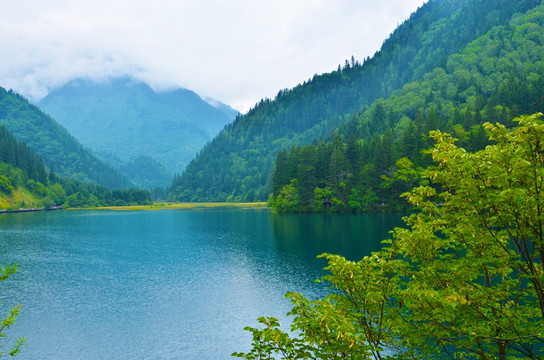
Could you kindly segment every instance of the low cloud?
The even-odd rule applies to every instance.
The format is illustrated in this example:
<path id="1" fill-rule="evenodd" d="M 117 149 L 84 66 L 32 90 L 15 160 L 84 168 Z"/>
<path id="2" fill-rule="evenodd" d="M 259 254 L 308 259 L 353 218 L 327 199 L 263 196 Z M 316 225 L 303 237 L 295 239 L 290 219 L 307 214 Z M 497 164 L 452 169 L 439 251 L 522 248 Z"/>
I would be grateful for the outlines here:
<path id="1" fill-rule="evenodd" d="M 50 0 L 46 2 L 19 0 L 2 6 L 0 13 L 0 45 L 4 54 L 0 60 L 0 86 L 12 88 L 33 100 L 38 100 L 52 90 L 77 77 L 101 80 L 114 76 L 132 76 L 147 83 L 158 90 L 186 87 L 204 96 L 209 96 L 244 111 L 264 97 L 274 97 L 278 90 L 291 87 L 306 80 L 315 74 L 334 70 L 336 66 L 352 56 L 359 60 L 374 54 L 388 34 L 422 4 L 423 0 L 358 1 L 292 0 L 262 1 L 238 0 L 165 1 L 151 3 L 147 1 L 101 0 L 90 2 Z"/>

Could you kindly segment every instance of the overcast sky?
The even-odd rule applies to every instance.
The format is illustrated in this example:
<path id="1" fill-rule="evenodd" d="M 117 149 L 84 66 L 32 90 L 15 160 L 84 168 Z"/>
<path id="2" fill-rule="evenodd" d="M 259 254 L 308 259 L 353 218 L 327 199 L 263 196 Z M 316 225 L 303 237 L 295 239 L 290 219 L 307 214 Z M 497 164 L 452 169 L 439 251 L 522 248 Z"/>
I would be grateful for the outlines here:
<path id="1" fill-rule="evenodd" d="M 262 98 L 273 98 L 280 89 L 290 88 L 317 74 L 334 70 L 352 56 L 359 60 L 374 54 L 388 35 L 426 0 L 157 0 L 94 0 L 90 1 L 68 0 L 0 0 L 0 86 L 13 89 L 35 102 L 52 90 L 75 78 L 82 77 L 100 80 L 113 76 L 129 75 L 147 83 L 157 91 L 183 87 L 196 91 L 203 97 L 212 97 L 244 112 Z"/>

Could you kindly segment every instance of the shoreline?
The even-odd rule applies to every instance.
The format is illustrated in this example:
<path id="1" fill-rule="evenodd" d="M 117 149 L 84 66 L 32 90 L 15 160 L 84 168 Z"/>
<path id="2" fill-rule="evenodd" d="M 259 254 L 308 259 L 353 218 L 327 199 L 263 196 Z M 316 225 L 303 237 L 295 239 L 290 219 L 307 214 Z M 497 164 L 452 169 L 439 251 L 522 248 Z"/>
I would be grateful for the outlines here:
<path id="1" fill-rule="evenodd" d="M 228 209 L 264 209 L 268 208 L 266 202 L 230 203 L 207 202 L 203 203 L 157 203 L 150 205 L 141 205 L 119 206 L 90 207 L 88 208 L 69 208 L 65 210 L 101 210 L 124 211 L 133 211 L 144 210 L 148 211 L 153 210 L 178 210 L 201 209 L 215 209 L 219 208 Z"/>
<path id="2" fill-rule="evenodd" d="M 61 206 L 55 206 L 51 207 L 33 208 L 31 208 L 7 209 L 9 208 L 0 209 L 0 214 L 17 213 L 31 212 L 48 211 L 60 210 L 65 209 Z"/>

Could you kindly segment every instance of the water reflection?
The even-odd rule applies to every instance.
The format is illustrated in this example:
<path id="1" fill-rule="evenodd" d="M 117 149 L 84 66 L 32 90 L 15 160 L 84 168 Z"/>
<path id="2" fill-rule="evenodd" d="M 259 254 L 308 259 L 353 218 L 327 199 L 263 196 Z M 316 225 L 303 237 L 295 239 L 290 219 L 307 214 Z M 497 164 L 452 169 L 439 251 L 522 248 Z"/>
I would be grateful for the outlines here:
<path id="1" fill-rule="evenodd" d="M 381 248 L 381 240 L 390 238 L 389 231 L 395 227 L 402 226 L 402 214 L 272 214 L 272 229 L 278 251 L 286 253 L 296 253 L 309 259 L 325 252 L 329 253 L 340 254 L 351 260 L 355 261 Z"/>

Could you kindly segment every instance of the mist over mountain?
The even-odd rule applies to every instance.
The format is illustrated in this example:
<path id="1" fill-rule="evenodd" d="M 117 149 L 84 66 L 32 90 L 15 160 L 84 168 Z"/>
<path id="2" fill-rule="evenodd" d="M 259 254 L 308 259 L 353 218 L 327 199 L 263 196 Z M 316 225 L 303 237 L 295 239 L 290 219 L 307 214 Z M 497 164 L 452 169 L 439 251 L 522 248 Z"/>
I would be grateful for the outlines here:
<path id="1" fill-rule="evenodd" d="M 237 116 L 238 112 L 220 102 L 206 101 L 192 91 L 184 89 L 162 92 L 156 92 L 147 85 L 128 78 L 117 78 L 100 83 L 82 79 L 74 80 L 50 93 L 38 103 L 39 107 L 54 118 L 85 146 L 99 154 L 101 158 L 114 165 L 122 166 L 128 163 L 134 164 L 134 159 L 141 159 L 142 155 L 162 164 L 169 174 L 180 173 L 200 149 Z M 136 184 L 165 185 L 164 177 L 162 173 L 160 179 L 147 178 L 133 179 Z M 139 161 L 140 165 L 157 164 L 152 161 Z M 141 174 L 153 175 L 153 173 L 142 168 Z"/>

